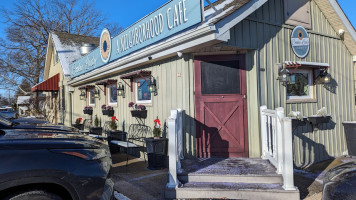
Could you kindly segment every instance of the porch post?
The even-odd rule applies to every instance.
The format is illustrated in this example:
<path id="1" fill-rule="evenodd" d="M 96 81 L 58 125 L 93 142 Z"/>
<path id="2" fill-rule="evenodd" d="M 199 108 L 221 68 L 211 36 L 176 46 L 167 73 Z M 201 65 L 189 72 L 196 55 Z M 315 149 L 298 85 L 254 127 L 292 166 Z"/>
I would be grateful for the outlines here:
<path id="1" fill-rule="evenodd" d="M 293 159 L 292 136 L 292 122 L 290 118 L 284 118 L 283 121 L 283 128 L 284 130 L 282 136 L 283 134 L 283 147 L 284 151 L 283 174 L 284 181 L 283 188 L 286 190 L 296 190 L 295 185 L 294 187 L 293 168 Z"/>
<path id="2" fill-rule="evenodd" d="M 283 125 L 285 116 L 284 113 L 284 108 L 282 107 L 280 107 L 276 109 L 277 115 L 277 153 L 277 165 L 278 163 L 277 169 L 277 173 L 280 174 L 282 173 L 283 163 L 283 145 L 285 144 L 283 140 Z"/>
<path id="3" fill-rule="evenodd" d="M 260 120 L 261 128 L 261 142 L 262 148 L 261 146 L 262 154 L 261 158 L 263 159 L 267 159 L 266 155 L 267 149 L 267 126 L 266 128 L 267 119 L 266 115 L 262 112 L 265 110 L 267 110 L 267 106 L 261 106 L 260 108 L 260 112 L 261 120 L 260 118 L 261 122 Z"/>

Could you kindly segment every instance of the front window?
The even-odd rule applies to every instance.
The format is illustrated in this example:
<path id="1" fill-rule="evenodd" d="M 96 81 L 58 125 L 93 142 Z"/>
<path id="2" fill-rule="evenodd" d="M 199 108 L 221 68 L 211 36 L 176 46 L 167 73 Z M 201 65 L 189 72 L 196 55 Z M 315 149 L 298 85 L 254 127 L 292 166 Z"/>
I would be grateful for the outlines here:
<path id="1" fill-rule="evenodd" d="M 138 79 L 135 81 L 136 89 L 136 103 L 151 103 L 151 94 L 149 90 L 149 86 L 150 82 L 149 78 L 146 77 L 145 79 Z"/>
<path id="2" fill-rule="evenodd" d="M 111 104 L 116 104 L 117 102 L 117 87 L 116 82 L 115 84 L 111 84 L 107 86 L 108 88 L 108 103 Z"/>
<path id="3" fill-rule="evenodd" d="M 296 70 L 296 72 L 292 74 L 290 78 L 290 82 L 287 85 L 287 99 L 291 100 L 294 99 L 313 99 L 314 95 L 313 96 L 314 90 L 313 92 L 312 77 L 312 71 L 310 70 Z"/>
<path id="4" fill-rule="evenodd" d="M 89 89 L 88 94 L 89 92 L 89 105 L 95 105 L 95 101 L 94 92 L 95 91 L 94 88 L 93 89 Z"/>

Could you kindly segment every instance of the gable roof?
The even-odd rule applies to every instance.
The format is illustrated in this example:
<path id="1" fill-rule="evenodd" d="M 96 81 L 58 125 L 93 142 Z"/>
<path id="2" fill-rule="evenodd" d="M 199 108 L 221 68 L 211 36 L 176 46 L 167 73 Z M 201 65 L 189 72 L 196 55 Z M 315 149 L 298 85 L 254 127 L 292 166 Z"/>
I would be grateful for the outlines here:
<path id="1" fill-rule="evenodd" d="M 80 47 L 84 44 L 86 43 L 93 44 L 98 47 L 100 39 L 97 37 L 95 37 L 80 35 L 71 34 L 63 32 L 53 32 L 50 34 L 55 48 L 58 54 L 59 60 L 60 61 L 64 76 L 65 75 L 70 75 L 70 70 L 69 65 L 74 61 L 78 59 L 82 56 L 80 52 Z"/>
<path id="2" fill-rule="evenodd" d="M 335 30 L 338 34 L 339 29 L 343 29 L 345 32 L 344 39 L 344 43 L 345 45 L 351 53 L 352 55 L 356 55 L 356 34 L 355 29 L 352 25 L 343 11 L 339 5 L 336 0 L 315 0 L 320 9 L 324 14 L 327 19 L 331 25 Z"/>

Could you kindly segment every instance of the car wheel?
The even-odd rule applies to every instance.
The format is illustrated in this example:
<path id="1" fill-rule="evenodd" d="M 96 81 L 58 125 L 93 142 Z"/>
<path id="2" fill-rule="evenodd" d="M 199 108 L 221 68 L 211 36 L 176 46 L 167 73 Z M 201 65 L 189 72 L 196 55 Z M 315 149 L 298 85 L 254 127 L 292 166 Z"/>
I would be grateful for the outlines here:
<path id="1" fill-rule="evenodd" d="M 29 191 L 13 194 L 5 198 L 5 200 L 25 200 L 23 199 L 30 200 L 63 200 L 63 198 L 62 198 L 56 194 L 42 190 L 31 190 L 33 191 Z"/>

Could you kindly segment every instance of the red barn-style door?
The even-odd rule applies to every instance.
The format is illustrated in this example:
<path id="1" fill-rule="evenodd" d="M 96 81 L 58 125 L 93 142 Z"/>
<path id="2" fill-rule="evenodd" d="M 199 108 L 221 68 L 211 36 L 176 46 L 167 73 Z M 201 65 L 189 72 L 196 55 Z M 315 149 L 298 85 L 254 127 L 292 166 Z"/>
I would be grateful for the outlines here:
<path id="1" fill-rule="evenodd" d="M 247 119 L 246 84 L 246 75 L 244 59 L 244 55 L 221 55 L 219 56 L 205 56 L 195 57 L 194 65 L 195 67 L 195 88 L 196 122 L 197 131 L 196 136 L 197 157 L 248 157 Z"/>

